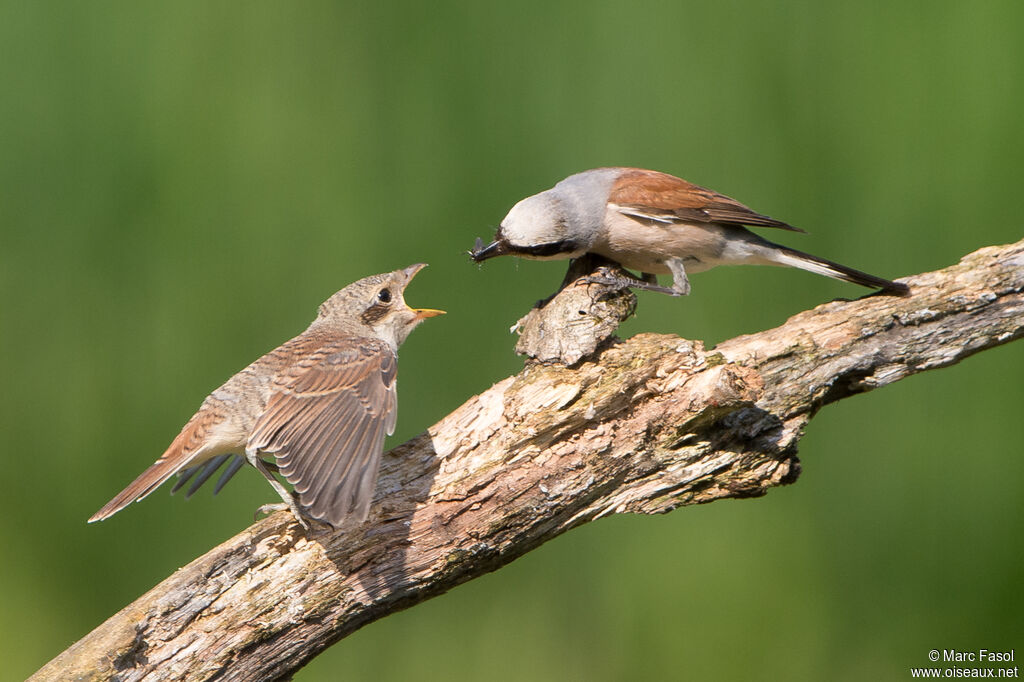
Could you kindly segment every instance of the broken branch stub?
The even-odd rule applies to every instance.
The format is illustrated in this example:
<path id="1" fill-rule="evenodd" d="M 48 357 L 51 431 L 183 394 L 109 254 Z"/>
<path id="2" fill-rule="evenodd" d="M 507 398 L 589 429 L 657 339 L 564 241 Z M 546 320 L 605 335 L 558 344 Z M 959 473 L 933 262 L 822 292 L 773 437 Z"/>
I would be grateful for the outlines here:
<path id="1" fill-rule="evenodd" d="M 617 264 L 585 256 L 571 262 L 564 281 L 558 292 L 550 298 L 540 302 L 512 327 L 520 336 L 515 348 L 517 353 L 540 363 L 559 363 L 572 366 L 612 341 L 619 325 L 635 313 L 637 301 L 635 294 L 622 284 L 622 270 Z"/>

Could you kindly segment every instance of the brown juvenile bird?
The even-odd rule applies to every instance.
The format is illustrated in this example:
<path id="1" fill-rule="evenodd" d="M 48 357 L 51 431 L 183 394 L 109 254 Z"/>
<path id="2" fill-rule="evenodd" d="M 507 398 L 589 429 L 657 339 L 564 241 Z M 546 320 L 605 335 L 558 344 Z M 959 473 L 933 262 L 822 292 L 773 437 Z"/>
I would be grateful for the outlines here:
<path id="1" fill-rule="evenodd" d="M 174 490 L 197 476 L 187 495 L 191 494 L 228 460 L 232 461 L 216 485 L 216 493 L 247 460 L 265 476 L 304 527 L 303 514 L 337 527 L 349 516 L 363 522 L 367 517 L 386 435 L 393 434 L 396 418 L 397 349 L 421 320 L 444 313 L 438 310 L 409 308 L 404 301 L 403 290 L 424 264 L 416 264 L 401 270 L 367 277 L 340 290 L 320 306 L 317 317 L 304 332 L 255 361 L 210 394 L 163 455 L 124 490 L 89 519 L 89 523 L 102 520 L 150 493 L 177 472 L 182 475 Z M 276 468 L 294 487 L 298 503 L 268 469 Z M 262 454 L 273 455 L 276 466 L 263 461 Z"/>
<path id="2" fill-rule="evenodd" d="M 905 294 L 907 286 L 766 240 L 748 230 L 744 226 L 767 227 L 801 231 L 781 221 L 757 213 L 736 200 L 665 173 L 635 168 L 599 168 L 572 175 L 547 190 L 519 201 L 502 221 L 494 241 L 486 247 L 480 239 L 470 254 L 477 263 L 502 254 L 534 259 L 569 259 L 591 252 L 643 273 L 644 280 L 624 280 L 624 284 L 678 296 L 690 293 L 689 275 L 721 265 L 740 264 L 778 265 L 792 267 L 892 293 Z M 672 274 L 674 286 L 666 288 L 655 285 L 655 274 Z"/>

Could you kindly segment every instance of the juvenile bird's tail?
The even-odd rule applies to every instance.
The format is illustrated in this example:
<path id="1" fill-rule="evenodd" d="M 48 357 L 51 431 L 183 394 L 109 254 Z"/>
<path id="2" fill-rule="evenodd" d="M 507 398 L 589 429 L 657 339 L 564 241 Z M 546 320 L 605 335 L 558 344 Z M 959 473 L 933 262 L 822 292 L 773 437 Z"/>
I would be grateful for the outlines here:
<path id="1" fill-rule="evenodd" d="M 909 287 L 905 284 L 896 282 L 869 274 L 826 259 L 822 258 L 780 245 L 773 245 L 775 248 L 771 258 L 773 263 L 796 268 L 875 289 L 879 289 L 895 295 L 909 295 Z"/>
<path id="2" fill-rule="evenodd" d="M 200 453 L 205 434 L 206 426 L 201 410 L 186 425 L 161 457 L 114 498 L 88 519 L 89 523 L 104 520 L 130 504 L 147 496 L 173 475 L 193 462 Z"/>

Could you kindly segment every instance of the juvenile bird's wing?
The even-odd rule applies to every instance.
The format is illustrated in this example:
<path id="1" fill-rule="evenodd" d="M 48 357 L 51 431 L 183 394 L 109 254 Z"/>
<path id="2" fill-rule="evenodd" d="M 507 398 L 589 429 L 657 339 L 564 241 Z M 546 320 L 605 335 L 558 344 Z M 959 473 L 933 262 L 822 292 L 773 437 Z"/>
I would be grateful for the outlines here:
<path id="1" fill-rule="evenodd" d="M 281 472 L 294 487 L 302 507 L 313 518 L 325 521 L 336 527 L 350 514 L 362 521 L 367 516 L 377 474 L 385 436 L 393 433 L 397 414 L 396 374 L 397 359 L 390 347 L 378 339 L 355 337 L 338 337 L 322 343 L 277 377 L 265 410 L 259 418 L 249 438 L 249 446 L 274 454 Z"/>
<path id="2" fill-rule="evenodd" d="M 783 222 L 755 212 L 732 198 L 668 174 L 634 169 L 625 169 L 616 181 L 607 201 L 616 205 L 621 213 L 645 220 L 663 223 L 694 222 L 773 227 L 795 231 L 804 231 Z"/>

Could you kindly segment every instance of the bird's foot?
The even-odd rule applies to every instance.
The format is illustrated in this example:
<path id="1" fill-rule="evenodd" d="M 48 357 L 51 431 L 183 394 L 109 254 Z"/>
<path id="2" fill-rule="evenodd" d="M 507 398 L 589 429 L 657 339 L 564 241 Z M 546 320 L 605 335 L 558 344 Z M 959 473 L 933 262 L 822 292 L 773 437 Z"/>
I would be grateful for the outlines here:
<path id="1" fill-rule="evenodd" d="M 672 258 L 666 261 L 666 262 L 673 276 L 673 286 L 671 289 L 671 295 L 678 296 L 685 296 L 689 295 L 691 288 L 682 259 L 676 258 Z"/>
<path id="2" fill-rule="evenodd" d="M 656 282 L 651 282 L 617 273 L 610 272 L 605 268 L 601 268 L 600 274 L 591 274 L 576 280 L 608 287 L 618 290 L 631 288 L 678 296 L 678 292 L 671 288 L 659 286 Z"/>
<path id="3" fill-rule="evenodd" d="M 280 511 L 290 511 L 301 526 L 308 532 L 312 530 L 309 522 L 302 513 L 296 502 L 293 500 L 289 503 L 283 502 L 266 504 L 258 507 L 254 515 L 254 520 L 258 520 L 261 515 L 268 515 Z"/>

